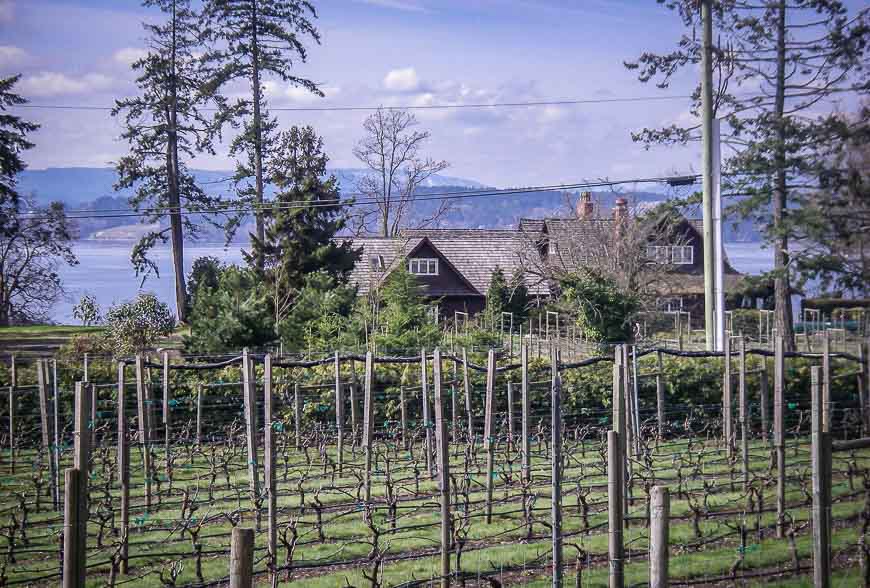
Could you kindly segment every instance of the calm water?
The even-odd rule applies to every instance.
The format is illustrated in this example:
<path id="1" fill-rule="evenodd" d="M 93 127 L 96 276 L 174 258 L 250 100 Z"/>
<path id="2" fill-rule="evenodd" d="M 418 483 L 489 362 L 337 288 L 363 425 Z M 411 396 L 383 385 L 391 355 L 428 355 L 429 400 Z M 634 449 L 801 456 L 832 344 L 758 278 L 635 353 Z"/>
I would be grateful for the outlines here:
<path id="1" fill-rule="evenodd" d="M 129 260 L 132 242 L 92 241 L 78 241 L 74 249 L 80 262 L 78 266 L 61 268 L 60 274 L 68 293 L 67 298 L 56 305 L 51 318 L 57 323 L 74 324 L 72 308 L 84 293 L 94 295 L 104 309 L 115 303 L 133 298 L 139 290 L 151 291 L 174 308 L 174 289 L 169 246 L 155 248 L 152 255 L 160 269 L 160 277 L 152 276 L 140 287 L 141 279 L 136 277 Z M 772 251 L 761 247 L 760 243 L 727 243 L 726 248 L 730 262 L 738 271 L 753 274 L 768 270 L 772 267 Z M 185 253 L 185 267 L 187 273 L 196 258 L 204 256 L 216 257 L 228 263 L 242 262 L 241 245 L 235 244 L 225 248 L 222 244 L 200 244 L 187 247 Z"/>

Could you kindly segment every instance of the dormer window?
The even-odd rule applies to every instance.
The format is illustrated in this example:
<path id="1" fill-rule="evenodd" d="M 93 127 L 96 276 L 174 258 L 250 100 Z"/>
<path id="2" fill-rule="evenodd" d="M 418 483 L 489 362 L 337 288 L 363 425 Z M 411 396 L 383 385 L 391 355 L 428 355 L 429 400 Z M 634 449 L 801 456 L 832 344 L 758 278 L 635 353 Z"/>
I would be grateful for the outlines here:
<path id="1" fill-rule="evenodd" d="M 671 259 L 673 264 L 678 265 L 689 265 L 693 264 L 693 246 L 673 246 L 671 249 Z"/>
<path id="2" fill-rule="evenodd" d="M 408 260 L 408 270 L 410 274 L 421 276 L 431 276 L 438 275 L 438 260 L 434 258 L 413 258 Z"/>
<path id="3" fill-rule="evenodd" d="M 370 257 L 370 266 L 372 270 L 376 272 L 381 272 L 385 271 L 385 266 L 384 259 L 382 255 L 374 255 Z"/>

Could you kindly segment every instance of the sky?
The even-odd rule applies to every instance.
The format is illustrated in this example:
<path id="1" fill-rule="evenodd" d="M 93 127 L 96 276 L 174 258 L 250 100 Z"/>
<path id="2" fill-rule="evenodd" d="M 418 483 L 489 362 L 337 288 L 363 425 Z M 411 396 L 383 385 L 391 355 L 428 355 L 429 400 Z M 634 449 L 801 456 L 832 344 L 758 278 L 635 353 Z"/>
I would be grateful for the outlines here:
<path id="1" fill-rule="evenodd" d="M 314 0 L 322 44 L 309 46 L 309 59 L 293 71 L 320 84 L 327 97 L 319 98 L 270 78 L 266 83 L 269 105 L 279 107 L 463 104 L 671 96 L 673 100 L 555 106 L 415 111 L 420 128 L 432 132 L 424 154 L 450 162 L 447 174 L 472 179 L 497 187 L 543 185 L 607 178 L 613 180 L 699 171 L 701 147 L 647 149 L 631 141 L 631 132 L 691 119 L 688 97 L 698 72 L 685 71 L 668 90 L 641 83 L 622 64 L 646 50 L 670 50 L 681 31 L 677 18 L 653 0 Z M 136 93 L 129 64 L 142 54 L 145 43 L 142 22 L 160 17 L 134 0 L 0 0 L 0 75 L 23 74 L 18 90 L 35 105 L 112 106 L 115 100 Z M 127 144 L 119 139 L 121 128 L 107 111 L 29 109 L 20 111 L 43 127 L 31 137 L 37 146 L 24 156 L 31 168 L 110 165 L 126 152 Z M 332 167 L 360 167 L 352 148 L 361 137 L 365 111 L 341 112 L 277 112 L 281 127 L 309 123 L 323 136 Z M 198 158 L 191 166 L 210 169 L 231 169 L 226 145 L 220 145 L 216 156 Z"/>

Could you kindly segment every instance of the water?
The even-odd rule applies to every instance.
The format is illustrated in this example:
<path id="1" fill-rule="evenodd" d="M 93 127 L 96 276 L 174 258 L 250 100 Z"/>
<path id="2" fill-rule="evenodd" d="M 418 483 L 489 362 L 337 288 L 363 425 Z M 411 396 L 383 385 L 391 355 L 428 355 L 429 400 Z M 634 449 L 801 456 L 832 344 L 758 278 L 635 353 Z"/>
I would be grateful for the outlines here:
<path id="1" fill-rule="evenodd" d="M 160 277 L 152 276 L 141 286 L 141 278 L 137 278 L 129 260 L 132 242 L 84 240 L 75 243 L 74 250 L 79 260 L 79 266 L 60 268 L 60 275 L 68 295 L 53 308 L 50 319 L 61 324 L 74 324 L 73 307 L 84 294 L 93 294 L 104 310 L 113 304 L 134 298 L 139 291 L 152 292 L 174 308 L 174 284 L 169 246 L 155 247 L 152 256 L 160 269 Z M 730 263 L 740 272 L 755 274 L 769 270 L 774 262 L 771 249 L 765 249 L 758 243 L 727 243 L 726 248 Z M 216 257 L 227 263 L 242 263 L 240 244 L 232 244 L 228 247 L 218 244 L 205 244 L 188 245 L 185 250 L 185 273 L 189 272 L 195 259 L 205 256 Z"/>

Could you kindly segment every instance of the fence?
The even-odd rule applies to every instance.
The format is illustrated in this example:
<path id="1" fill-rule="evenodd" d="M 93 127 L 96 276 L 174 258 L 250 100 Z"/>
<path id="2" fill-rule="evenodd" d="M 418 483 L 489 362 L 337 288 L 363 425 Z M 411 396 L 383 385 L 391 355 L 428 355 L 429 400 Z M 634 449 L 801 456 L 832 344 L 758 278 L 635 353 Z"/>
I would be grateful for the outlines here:
<path id="1" fill-rule="evenodd" d="M 533 359 L 523 346 L 518 358 L 434 352 L 411 356 L 340 355 L 304 361 L 243 354 L 210 363 L 172 363 L 167 355 L 154 362 L 141 357 L 117 363 L 114 381 L 83 381 L 64 391 L 48 362 L 38 362 L 34 384 L 8 388 L 0 532 L 6 542 L 0 585 L 84 585 L 84 578 L 98 585 L 249 586 L 252 580 L 330 586 L 535 585 L 649 582 L 653 585 L 737 582 L 768 576 L 813 573 L 818 586 L 867 556 L 856 521 L 867 513 L 870 412 L 868 355 L 791 353 L 747 348 L 739 339 L 721 353 L 616 347 L 613 354 L 564 363 L 555 349 L 549 361 Z M 672 402 L 663 359 L 715 367 L 722 393 L 713 402 Z M 593 402 L 576 389 L 592 375 L 606 377 L 612 395 Z M 808 386 L 788 385 L 809 368 Z"/>

